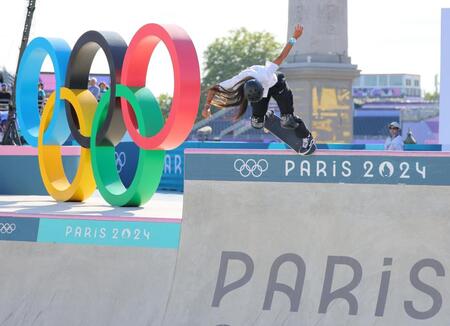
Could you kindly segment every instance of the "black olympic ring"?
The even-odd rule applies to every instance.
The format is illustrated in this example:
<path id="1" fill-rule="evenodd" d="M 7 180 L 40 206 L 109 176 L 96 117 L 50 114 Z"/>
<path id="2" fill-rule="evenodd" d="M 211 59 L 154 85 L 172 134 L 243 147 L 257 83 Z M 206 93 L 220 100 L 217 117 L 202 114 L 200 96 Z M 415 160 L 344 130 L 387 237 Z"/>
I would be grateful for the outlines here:
<path id="1" fill-rule="evenodd" d="M 123 61 L 128 47 L 126 42 L 118 33 L 110 32 L 89 31 L 80 36 L 72 49 L 68 64 L 65 83 L 65 87 L 72 89 L 86 89 L 89 79 L 91 66 L 99 49 L 102 49 L 105 54 L 108 64 L 110 72 L 110 96 L 108 113 L 104 123 L 100 129 L 96 140 L 99 145 L 105 142 L 109 144 L 117 145 L 126 131 L 121 112 L 120 99 L 116 99 L 116 85 L 120 83 Z M 78 119 L 70 103 L 66 102 L 65 105 L 68 124 L 72 134 L 76 141 L 84 148 L 90 148 L 90 138 L 82 135 L 79 130 L 79 126 Z"/>

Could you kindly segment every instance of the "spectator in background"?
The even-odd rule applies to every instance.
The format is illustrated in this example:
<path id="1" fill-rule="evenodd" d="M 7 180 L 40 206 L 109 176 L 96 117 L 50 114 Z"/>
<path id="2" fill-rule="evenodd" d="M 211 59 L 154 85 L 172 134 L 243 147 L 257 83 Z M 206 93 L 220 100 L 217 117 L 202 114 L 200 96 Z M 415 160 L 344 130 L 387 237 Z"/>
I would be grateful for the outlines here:
<path id="1" fill-rule="evenodd" d="M 0 100 L 8 100 L 8 102 L 11 98 L 11 94 L 7 89 L 7 85 L 3 83 L 1 84 L 0 95 Z"/>
<path id="2" fill-rule="evenodd" d="M 1 85 L 0 94 L 0 111 L 5 111 L 9 110 L 9 107 L 11 99 L 11 93 L 8 92 L 6 84 L 2 83 Z"/>
<path id="3" fill-rule="evenodd" d="M 103 96 L 103 94 L 107 92 L 109 88 L 106 84 L 105 82 L 100 82 L 99 85 L 100 90 L 100 94 L 99 99 Z"/>
<path id="4" fill-rule="evenodd" d="M 39 114 L 42 114 L 43 108 L 45 104 L 46 98 L 46 94 L 44 88 L 44 84 L 41 82 L 39 82 L 38 85 L 38 104 Z"/>
<path id="5" fill-rule="evenodd" d="M 92 77 L 89 81 L 89 85 L 88 90 L 94 95 L 97 100 L 99 100 L 100 94 L 100 89 L 97 85 L 97 79 L 94 77 Z"/>
<path id="6" fill-rule="evenodd" d="M 387 138 L 384 146 L 385 150 L 398 151 L 402 151 L 404 146 L 404 143 L 402 138 L 400 134 L 400 125 L 398 122 L 394 121 L 389 124 L 389 132 L 390 136 Z"/>
<path id="7" fill-rule="evenodd" d="M 4 135 L 6 131 L 7 120 L 5 119 L 0 118 L 0 142 L 4 141 L 3 140 Z"/>

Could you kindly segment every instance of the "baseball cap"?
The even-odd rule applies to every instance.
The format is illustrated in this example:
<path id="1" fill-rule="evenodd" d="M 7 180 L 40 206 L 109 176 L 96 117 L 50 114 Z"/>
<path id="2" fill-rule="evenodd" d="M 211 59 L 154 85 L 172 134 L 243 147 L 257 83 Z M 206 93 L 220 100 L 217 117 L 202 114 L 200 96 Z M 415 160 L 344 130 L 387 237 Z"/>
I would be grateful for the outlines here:
<path id="1" fill-rule="evenodd" d="M 401 129 L 401 128 L 399 123 L 395 121 L 394 121 L 389 124 L 389 128 L 396 128 Z"/>

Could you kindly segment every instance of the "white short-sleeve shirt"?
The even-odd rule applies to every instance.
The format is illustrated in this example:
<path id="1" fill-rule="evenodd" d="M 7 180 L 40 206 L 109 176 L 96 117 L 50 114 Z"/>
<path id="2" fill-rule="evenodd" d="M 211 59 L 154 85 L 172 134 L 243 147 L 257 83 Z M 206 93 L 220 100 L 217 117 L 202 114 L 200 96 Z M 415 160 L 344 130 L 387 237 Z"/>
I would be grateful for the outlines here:
<path id="1" fill-rule="evenodd" d="M 402 151 L 404 146 L 404 143 L 402 137 L 399 135 L 393 139 L 390 137 L 387 138 L 385 144 L 385 150 L 400 151 Z"/>
<path id="2" fill-rule="evenodd" d="M 255 65 L 248 68 L 242 71 L 237 75 L 218 84 L 225 89 L 232 89 L 236 84 L 242 80 L 247 77 L 252 77 L 259 81 L 262 85 L 264 89 L 263 93 L 263 97 L 267 97 L 269 89 L 277 83 L 277 77 L 275 73 L 279 67 L 278 65 L 267 60 L 265 66 L 259 65 Z"/>

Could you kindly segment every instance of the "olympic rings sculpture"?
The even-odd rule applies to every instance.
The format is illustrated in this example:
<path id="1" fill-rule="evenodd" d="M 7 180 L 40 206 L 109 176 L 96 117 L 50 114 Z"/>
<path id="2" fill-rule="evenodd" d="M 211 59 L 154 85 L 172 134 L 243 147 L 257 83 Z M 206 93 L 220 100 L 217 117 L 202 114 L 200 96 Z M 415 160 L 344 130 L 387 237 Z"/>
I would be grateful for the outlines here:
<path id="1" fill-rule="evenodd" d="M 97 187 L 105 200 L 114 206 L 138 206 L 148 201 L 157 189 L 163 171 L 165 151 L 178 147 L 186 138 L 191 130 L 197 116 L 200 94 L 200 73 L 197 55 L 192 41 L 183 29 L 175 25 L 146 24 L 138 30 L 128 46 L 119 34 L 111 32 L 88 31 L 79 38 L 72 50 L 63 39 L 39 37 L 31 41 L 23 54 L 17 75 L 16 96 L 17 115 L 22 134 L 27 142 L 38 149 L 39 166 L 44 185 L 51 196 L 60 201 L 82 201 L 91 196 Z M 165 123 L 157 101 L 145 85 L 148 67 L 154 50 L 160 41 L 164 43 L 171 57 L 174 74 L 174 89 L 171 110 Z M 127 131 L 139 148 L 139 157 L 134 179 L 127 189 L 123 184 L 117 171 L 115 147 Z M 93 59 L 100 48 L 105 53 L 110 72 L 110 89 L 103 95 L 98 103 L 94 96 L 86 89 Z M 56 87 L 46 103 L 41 117 L 38 110 L 37 87 L 42 63 L 48 55 L 54 66 Z M 80 162 L 75 176 L 71 182 L 66 178 L 61 155 L 61 147 L 71 134 L 81 147 Z"/>
<path id="2" fill-rule="evenodd" d="M 269 166 L 268 162 L 264 159 L 261 159 L 257 161 L 253 159 L 249 159 L 245 161 L 241 159 L 237 159 L 234 163 L 234 168 L 236 172 L 239 172 L 242 177 L 246 178 L 250 176 L 251 175 L 256 178 L 257 178 L 261 177 L 263 173 L 267 171 Z"/>

